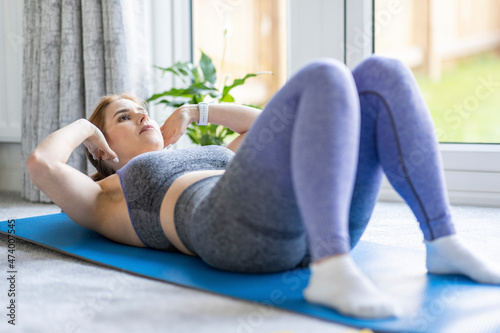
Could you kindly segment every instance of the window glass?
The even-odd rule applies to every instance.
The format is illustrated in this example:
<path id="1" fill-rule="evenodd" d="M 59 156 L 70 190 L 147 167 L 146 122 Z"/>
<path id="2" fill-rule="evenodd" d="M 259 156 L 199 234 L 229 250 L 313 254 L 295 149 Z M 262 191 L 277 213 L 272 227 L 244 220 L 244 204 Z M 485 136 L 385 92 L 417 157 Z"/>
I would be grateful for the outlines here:
<path id="1" fill-rule="evenodd" d="M 246 74 L 267 71 L 273 72 L 248 79 L 244 85 L 234 88 L 231 92 L 236 102 L 260 106 L 264 105 L 272 95 L 286 80 L 287 59 L 286 52 L 286 0 L 193 0 L 192 4 L 193 36 L 193 55 L 195 63 L 199 61 L 201 54 L 200 49 L 212 59 L 217 70 L 217 78 L 216 87 L 220 88 L 225 84 L 231 84 L 234 79 L 243 78 Z"/>
<path id="2" fill-rule="evenodd" d="M 432 115 L 436 128 L 439 140 L 443 142 L 472 143 L 500 143 L 500 0 L 375 0 L 375 52 L 400 59 L 413 70 Z"/>

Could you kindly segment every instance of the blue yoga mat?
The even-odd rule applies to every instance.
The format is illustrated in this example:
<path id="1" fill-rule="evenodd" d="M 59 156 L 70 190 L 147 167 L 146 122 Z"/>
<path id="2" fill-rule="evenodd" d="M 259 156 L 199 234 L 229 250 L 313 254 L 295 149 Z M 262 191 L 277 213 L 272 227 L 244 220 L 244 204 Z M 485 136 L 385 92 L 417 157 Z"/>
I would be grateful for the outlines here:
<path id="1" fill-rule="evenodd" d="M 240 274 L 213 269 L 196 257 L 118 244 L 92 231 L 75 224 L 63 213 L 15 220 L 15 236 L 52 249 L 99 264 L 113 267 L 145 277 L 277 307 L 334 322 L 384 332 L 500 332 L 500 287 L 479 285 L 464 277 L 451 275 L 445 276 L 427 275 L 425 268 L 425 253 L 419 251 L 367 242 L 360 242 L 352 252 L 355 261 L 381 288 L 395 296 L 399 300 L 404 313 L 401 317 L 381 320 L 362 320 L 346 317 L 328 308 L 307 303 L 303 298 L 302 291 L 306 286 L 309 275 L 309 269 L 299 269 L 273 274 Z M 11 229 L 6 220 L 0 223 L 0 232 L 6 233 Z"/>

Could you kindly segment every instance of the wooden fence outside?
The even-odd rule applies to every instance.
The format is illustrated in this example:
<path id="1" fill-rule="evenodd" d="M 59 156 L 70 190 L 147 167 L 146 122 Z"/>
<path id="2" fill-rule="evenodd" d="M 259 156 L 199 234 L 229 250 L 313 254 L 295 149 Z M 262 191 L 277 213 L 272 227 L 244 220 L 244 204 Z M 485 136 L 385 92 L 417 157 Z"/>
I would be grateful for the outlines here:
<path id="1" fill-rule="evenodd" d="M 248 80 L 243 87 L 235 88 L 232 92 L 237 102 L 259 105 L 265 104 L 275 91 L 285 82 L 287 73 L 286 52 L 286 0 L 193 0 L 193 31 L 195 59 L 199 59 L 199 50 L 201 49 L 213 59 L 218 70 L 222 70 L 216 85 L 221 86 L 225 79 L 230 84 L 234 79 L 242 77 L 246 74 L 264 71 L 271 71 L 272 75 L 266 74 Z M 211 17 L 211 25 L 200 26 L 201 16 Z M 228 29 L 225 46 L 224 35 L 224 29 Z"/>
<path id="2" fill-rule="evenodd" d="M 411 67 L 423 69 L 428 73 L 430 77 L 437 80 L 441 77 L 442 66 L 459 59 L 492 50 L 500 50 L 500 0 L 376 0 L 375 9 L 375 26 L 376 52 L 398 58 Z"/>

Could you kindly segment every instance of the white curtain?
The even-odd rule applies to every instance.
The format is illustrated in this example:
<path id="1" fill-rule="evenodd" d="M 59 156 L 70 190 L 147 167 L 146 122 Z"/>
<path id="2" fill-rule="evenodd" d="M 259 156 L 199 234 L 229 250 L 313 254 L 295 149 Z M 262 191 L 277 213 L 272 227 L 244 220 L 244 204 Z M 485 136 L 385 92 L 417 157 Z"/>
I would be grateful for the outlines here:
<path id="1" fill-rule="evenodd" d="M 150 75 L 146 74 L 151 72 L 150 54 L 149 11 L 148 2 L 140 0 L 25 0 L 24 15 L 23 103 L 22 149 L 24 161 L 37 145 L 52 132 L 82 117 L 88 118 L 100 97 L 106 94 L 128 92 L 146 99 L 150 93 Z M 32 184 L 25 169 L 23 175 L 23 197 L 31 201 L 50 202 L 48 198 Z M 86 173 L 91 172 L 90 165 L 86 160 L 82 145 L 70 157 L 68 164 Z"/>

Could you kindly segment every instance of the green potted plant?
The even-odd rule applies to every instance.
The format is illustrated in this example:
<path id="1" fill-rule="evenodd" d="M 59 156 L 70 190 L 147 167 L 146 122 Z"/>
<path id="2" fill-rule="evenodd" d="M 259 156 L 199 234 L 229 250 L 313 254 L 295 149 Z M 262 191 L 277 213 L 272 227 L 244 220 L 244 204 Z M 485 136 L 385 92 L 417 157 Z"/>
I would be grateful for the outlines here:
<path id="1" fill-rule="evenodd" d="M 165 68 L 154 66 L 164 73 L 171 73 L 180 79 L 183 83 L 185 87 L 177 88 L 173 88 L 167 91 L 155 94 L 148 98 L 148 102 L 155 101 L 155 103 L 177 108 L 184 104 L 197 104 L 204 101 L 210 97 L 212 101 L 219 102 L 235 102 L 234 97 L 229 93 L 233 88 L 244 84 L 247 79 L 252 77 L 271 72 L 264 72 L 248 74 L 242 78 L 234 80 L 232 84 L 225 85 L 220 92 L 215 86 L 217 75 L 216 69 L 210 57 L 209 57 L 202 51 L 200 62 L 196 65 L 190 62 L 177 62 L 173 66 Z M 221 125 L 210 124 L 207 126 L 200 126 L 192 123 L 186 132 L 192 142 L 198 145 L 220 145 L 224 144 L 224 139 L 235 133 L 231 130 Z"/>

